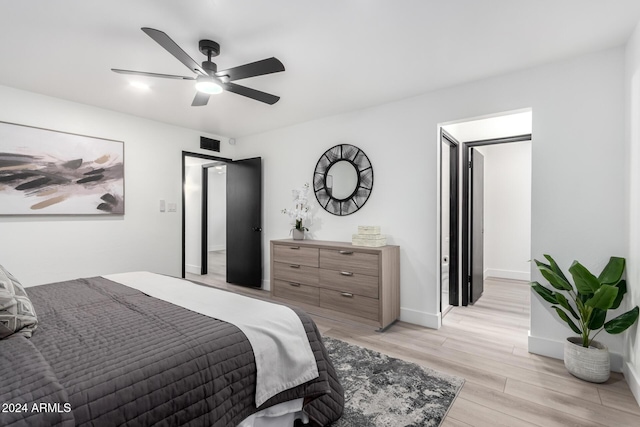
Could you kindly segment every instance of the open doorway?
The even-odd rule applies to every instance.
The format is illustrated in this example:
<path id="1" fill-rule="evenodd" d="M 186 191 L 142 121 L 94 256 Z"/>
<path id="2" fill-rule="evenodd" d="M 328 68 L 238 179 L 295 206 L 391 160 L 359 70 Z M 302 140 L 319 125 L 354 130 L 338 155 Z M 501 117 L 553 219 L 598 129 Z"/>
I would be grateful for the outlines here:
<path id="1" fill-rule="evenodd" d="M 196 153 L 182 152 L 183 187 L 182 210 L 183 227 L 182 276 L 187 278 L 187 274 L 198 275 L 191 280 L 202 281 L 203 274 L 208 272 L 211 264 L 210 245 L 224 242 L 224 247 L 214 251 L 226 261 L 217 263 L 214 268 L 220 272 L 225 271 L 224 281 L 220 280 L 215 283 L 223 286 L 227 283 L 258 288 L 262 288 L 262 169 L 260 157 L 234 160 Z M 210 211 L 220 222 L 224 217 L 224 226 L 217 227 L 211 222 Z M 224 179 L 215 180 L 225 174 Z M 233 217 L 233 221 L 225 220 Z"/>
<path id="2" fill-rule="evenodd" d="M 201 279 L 212 284 L 226 282 L 227 276 L 227 223 L 226 188 L 227 166 L 226 162 L 217 161 L 202 165 L 202 229 L 201 260 Z"/>
<path id="3" fill-rule="evenodd" d="M 440 171 L 440 214 L 441 312 L 443 316 L 447 313 L 447 298 L 452 306 L 473 304 L 483 297 L 485 282 L 508 281 L 525 286 L 530 277 L 531 182 L 531 138 L 532 112 L 528 110 L 491 117 L 441 125 L 442 135 L 448 136 L 459 147 L 458 172 L 452 172 L 458 176 L 459 227 L 446 230 L 447 221 L 443 221 L 443 217 L 450 214 L 451 203 L 446 203 L 445 193 L 455 194 L 446 187 L 451 181 L 451 167 L 442 167 L 442 160 L 450 156 L 441 136 L 440 143 L 441 164 Z M 454 260 L 459 260 L 458 286 L 451 290 L 451 272 L 447 278 L 445 273 L 451 270 L 451 265 Z M 445 253 L 447 247 L 451 248 L 450 239 L 455 239 L 459 246 L 458 250 Z"/>
<path id="4" fill-rule="evenodd" d="M 183 276 L 192 280 L 205 281 L 209 280 L 221 283 L 226 283 L 226 165 L 229 160 L 206 155 L 201 155 L 193 153 L 184 153 L 183 160 L 184 183 L 183 190 Z"/>

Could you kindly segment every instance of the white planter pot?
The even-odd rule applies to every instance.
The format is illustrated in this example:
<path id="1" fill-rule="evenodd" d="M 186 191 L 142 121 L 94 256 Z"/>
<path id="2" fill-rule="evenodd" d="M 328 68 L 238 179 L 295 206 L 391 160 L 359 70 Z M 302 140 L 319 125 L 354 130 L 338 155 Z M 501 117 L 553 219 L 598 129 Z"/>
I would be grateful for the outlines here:
<path id="1" fill-rule="evenodd" d="M 569 337 L 565 343 L 564 352 L 564 361 L 566 369 L 573 375 L 579 378 L 590 382 L 599 383 L 607 381 L 610 375 L 610 357 L 608 349 L 606 346 L 596 341 L 592 341 L 590 347 L 586 348 L 582 346 L 582 339 L 579 337 Z"/>
<path id="2" fill-rule="evenodd" d="M 292 231 L 293 239 L 296 240 L 303 240 L 304 238 L 304 230 L 300 229 L 293 228 Z"/>

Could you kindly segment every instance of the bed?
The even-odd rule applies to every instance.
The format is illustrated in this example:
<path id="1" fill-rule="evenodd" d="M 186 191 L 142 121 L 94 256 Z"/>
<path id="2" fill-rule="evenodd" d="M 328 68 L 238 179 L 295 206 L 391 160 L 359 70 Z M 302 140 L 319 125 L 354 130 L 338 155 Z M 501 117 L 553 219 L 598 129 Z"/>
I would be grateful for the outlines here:
<path id="1" fill-rule="evenodd" d="M 261 351 L 253 348 L 242 327 L 182 307 L 120 282 L 120 276 L 86 278 L 27 288 L 28 296 L 21 294 L 18 280 L 0 267 L 0 322 L 4 307 L 7 314 L 6 294 L 3 307 L 2 283 L 10 283 L 14 289 L 14 324 L 0 323 L 0 360 L 0 426 L 58 425 L 63 426 L 99 426 L 118 425 L 141 426 L 247 426 L 275 420 L 277 425 L 299 418 L 313 425 L 327 425 L 339 418 L 344 405 L 343 391 L 316 326 L 307 314 L 295 308 L 291 309 L 302 326 L 317 376 L 297 385 L 289 384 L 273 395 L 263 395 L 259 398 L 257 379 L 271 371 L 268 358 L 266 371 Z M 224 304 L 225 293 L 245 299 L 250 307 L 254 299 L 172 278 L 198 288 L 197 292 L 215 292 L 211 298 Z M 148 282 L 168 280 L 165 276 L 145 274 Z M 28 319 L 35 310 L 37 325 Z M 19 331 L 9 334 L 6 330 L 17 327 Z M 279 348 L 286 353 L 291 349 Z"/>

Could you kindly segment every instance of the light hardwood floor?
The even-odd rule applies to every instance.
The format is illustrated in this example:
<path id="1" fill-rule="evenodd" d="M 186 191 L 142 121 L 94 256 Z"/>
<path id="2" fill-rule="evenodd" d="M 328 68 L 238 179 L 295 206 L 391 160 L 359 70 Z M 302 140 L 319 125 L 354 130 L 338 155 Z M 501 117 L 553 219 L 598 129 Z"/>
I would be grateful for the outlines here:
<path id="1" fill-rule="evenodd" d="M 442 426 L 447 427 L 472 426 L 581 426 L 604 426 L 625 427 L 640 426 L 640 409 L 622 375 L 615 372 L 606 384 L 592 384 L 576 379 L 566 372 L 562 361 L 527 353 L 527 332 L 529 328 L 529 288 L 526 283 L 487 278 L 483 297 L 473 306 L 453 308 L 445 317 L 441 329 L 435 330 L 400 322 L 380 334 L 370 327 L 313 316 L 322 334 L 359 345 L 440 371 L 465 378 L 464 386 L 451 408 Z M 269 292 L 231 285 L 209 279 L 209 284 L 260 298 L 269 299 Z"/>

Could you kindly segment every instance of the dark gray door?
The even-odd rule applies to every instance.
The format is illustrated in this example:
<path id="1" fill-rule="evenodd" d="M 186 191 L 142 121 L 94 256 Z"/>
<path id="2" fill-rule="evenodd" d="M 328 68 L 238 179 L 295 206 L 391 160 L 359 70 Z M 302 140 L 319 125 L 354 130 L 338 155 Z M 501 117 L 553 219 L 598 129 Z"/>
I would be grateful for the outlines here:
<path id="1" fill-rule="evenodd" d="M 475 303 L 481 296 L 483 292 L 484 271 L 483 250 L 484 218 L 484 168 L 483 157 L 478 150 L 471 148 L 471 174 L 470 191 L 471 197 L 470 204 L 471 208 L 470 217 L 471 228 L 470 233 L 471 239 L 470 274 L 471 278 L 470 285 L 470 303 Z"/>
<path id="2" fill-rule="evenodd" d="M 262 281 L 262 262 L 261 205 L 262 194 L 261 189 L 261 158 L 254 158 L 244 160 L 234 161 L 227 164 L 227 282 L 246 286 L 261 287 Z"/>
<path id="3" fill-rule="evenodd" d="M 455 306 L 459 306 L 458 267 L 458 229 L 459 225 L 458 204 L 458 152 L 459 142 L 451 135 L 441 128 L 441 232 L 441 312 L 443 308 L 443 303 Z"/>

